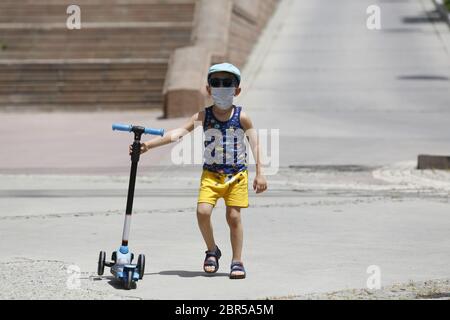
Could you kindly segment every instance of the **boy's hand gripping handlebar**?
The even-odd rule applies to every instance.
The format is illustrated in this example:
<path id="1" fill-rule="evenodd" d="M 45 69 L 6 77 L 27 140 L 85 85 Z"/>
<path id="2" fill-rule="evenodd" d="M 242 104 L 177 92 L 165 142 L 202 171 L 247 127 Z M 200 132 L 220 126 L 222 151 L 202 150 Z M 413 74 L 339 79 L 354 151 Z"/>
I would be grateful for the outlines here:
<path id="1" fill-rule="evenodd" d="M 141 138 L 143 134 L 153 135 L 158 136 L 164 136 L 164 129 L 159 129 L 147 128 L 139 126 L 128 125 L 120 124 L 113 124 L 112 128 L 114 132 L 115 131 L 133 132 L 135 136 L 133 145 L 132 149 L 131 160 L 134 164 L 135 163 L 139 162 L 140 157 L 141 143 Z"/>

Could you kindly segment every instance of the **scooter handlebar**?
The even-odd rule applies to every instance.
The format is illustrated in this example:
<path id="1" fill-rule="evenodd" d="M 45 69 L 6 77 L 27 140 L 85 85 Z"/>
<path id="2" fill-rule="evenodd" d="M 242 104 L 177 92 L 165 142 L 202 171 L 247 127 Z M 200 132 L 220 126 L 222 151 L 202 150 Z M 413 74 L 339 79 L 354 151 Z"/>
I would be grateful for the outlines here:
<path id="1" fill-rule="evenodd" d="M 164 135 L 164 129 L 159 129 L 145 128 L 145 129 L 144 133 L 147 134 L 156 136 L 160 136 L 163 137 Z"/>
<path id="2" fill-rule="evenodd" d="M 132 125 L 115 124 L 114 123 L 112 127 L 113 131 L 120 131 L 131 132 L 132 128 Z"/>
<path id="3" fill-rule="evenodd" d="M 121 131 L 128 132 L 132 132 L 135 127 L 132 125 L 117 124 L 113 124 L 112 129 L 115 131 Z M 164 129 L 163 129 L 143 128 L 145 134 L 159 136 L 164 136 Z"/>

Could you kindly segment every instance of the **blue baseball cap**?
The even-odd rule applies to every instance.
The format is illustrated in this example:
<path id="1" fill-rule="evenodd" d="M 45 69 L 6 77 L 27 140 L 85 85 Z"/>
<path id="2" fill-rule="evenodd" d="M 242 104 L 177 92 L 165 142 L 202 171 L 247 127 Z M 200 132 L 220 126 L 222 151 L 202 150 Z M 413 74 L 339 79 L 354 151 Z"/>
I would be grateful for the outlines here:
<path id="1" fill-rule="evenodd" d="M 234 75 L 237 78 L 239 85 L 241 81 L 241 73 L 239 69 L 235 66 L 233 64 L 227 63 L 220 63 L 222 64 L 217 64 L 210 67 L 208 74 L 208 79 L 213 73 L 224 72 L 230 73 Z"/>

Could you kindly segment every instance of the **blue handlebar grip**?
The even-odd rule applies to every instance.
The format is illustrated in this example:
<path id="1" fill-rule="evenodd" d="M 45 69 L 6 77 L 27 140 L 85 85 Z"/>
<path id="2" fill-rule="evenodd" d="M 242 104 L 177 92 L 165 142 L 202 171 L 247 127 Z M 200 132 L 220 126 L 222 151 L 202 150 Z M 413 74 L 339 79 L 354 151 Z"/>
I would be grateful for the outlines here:
<path id="1" fill-rule="evenodd" d="M 133 131 L 133 128 L 135 128 L 131 125 L 117 124 L 113 124 L 112 127 L 113 130 L 129 132 Z M 160 129 L 144 128 L 144 133 L 146 134 L 158 136 L 162 136 L 163 137 L 165 132 L 164 129 Z"/>
<path id="2" fill-rule="evenodd" d="M 131 132 L 132 128 L 132 126 L 130 125 L 117 124 L 113 124 L 112 129 L 115 131 L 122 131 Z"/>
<path id="3" fill-rule="evenodd" d="M 151 135 L 159 136 L 163 137 L 165 132 L 164 133 L 164 129 L 157 129 L 145 128 L 145 133 Z"/>

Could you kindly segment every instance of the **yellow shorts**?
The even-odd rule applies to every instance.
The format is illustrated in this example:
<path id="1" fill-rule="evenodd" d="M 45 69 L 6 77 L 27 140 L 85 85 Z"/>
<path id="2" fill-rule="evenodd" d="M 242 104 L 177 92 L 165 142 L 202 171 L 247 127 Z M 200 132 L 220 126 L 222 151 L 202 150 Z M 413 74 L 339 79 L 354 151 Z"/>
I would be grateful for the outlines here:
<path id="1" fill-rule="evenodd" d="M 248 191 L 248 171 L 246 170 L 236 174 L 230 178 L 231 175 L 215 173 L 204 169 L 201 179 L 201 183 L 198 200 L 198 203 L 208 203 L 216 206 L 218 199 L 223 198 L 225 202 L 226 206 L 232 207 L 249 208 Z"/>

